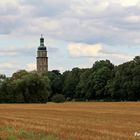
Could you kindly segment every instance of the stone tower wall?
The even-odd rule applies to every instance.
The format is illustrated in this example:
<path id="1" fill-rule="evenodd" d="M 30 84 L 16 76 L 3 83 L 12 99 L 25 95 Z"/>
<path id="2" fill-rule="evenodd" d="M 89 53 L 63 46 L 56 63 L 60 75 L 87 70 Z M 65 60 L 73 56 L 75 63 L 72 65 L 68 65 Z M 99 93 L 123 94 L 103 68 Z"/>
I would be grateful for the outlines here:
<path id="1" fill-rule="evenodd" d="M 37 58 L 37 71 L 40 73 L 49 71 L 48 70 L 48 58 L 46 57 L 47 58 L 43 57 L 41 58 Z"/>

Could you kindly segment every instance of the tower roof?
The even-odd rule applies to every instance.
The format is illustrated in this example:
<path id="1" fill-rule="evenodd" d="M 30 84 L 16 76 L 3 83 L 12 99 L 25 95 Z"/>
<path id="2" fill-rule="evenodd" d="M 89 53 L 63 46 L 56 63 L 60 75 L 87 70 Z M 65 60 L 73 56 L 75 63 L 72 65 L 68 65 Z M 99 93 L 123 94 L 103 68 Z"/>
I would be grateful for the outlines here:
<path id="1" fill-rule="evenodd" d="M 46 50 L 46 46 L 44 44 L 44 39 L 42 34 L 41 33 L 40 43 L 40 47 L 39 45 L 38 50 Z"/>

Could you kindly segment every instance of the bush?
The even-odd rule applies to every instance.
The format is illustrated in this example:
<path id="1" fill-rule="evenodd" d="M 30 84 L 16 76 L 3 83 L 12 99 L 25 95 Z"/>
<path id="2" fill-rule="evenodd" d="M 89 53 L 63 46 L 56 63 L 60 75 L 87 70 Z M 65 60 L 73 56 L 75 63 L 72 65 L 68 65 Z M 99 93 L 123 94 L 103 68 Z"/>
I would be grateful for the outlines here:
<path id="1" fill-rule="evenodd" d="M 52 102 L 61 103 L 65 101 L 65 99 L 64 95 L 60 94 L 57 94 L 55 95 L 51 98 Z"/>

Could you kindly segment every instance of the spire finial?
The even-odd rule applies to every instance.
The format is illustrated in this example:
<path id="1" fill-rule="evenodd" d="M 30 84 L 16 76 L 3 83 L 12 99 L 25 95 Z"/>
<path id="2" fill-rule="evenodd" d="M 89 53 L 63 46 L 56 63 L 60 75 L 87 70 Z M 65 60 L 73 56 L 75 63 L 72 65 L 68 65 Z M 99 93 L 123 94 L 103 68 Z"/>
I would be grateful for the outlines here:
<path id="1" fill-rule="evenodd" d="M 40 42 L 40 46 L 44 46 L 44 39 L 42 33 L 41 35 Z"/>

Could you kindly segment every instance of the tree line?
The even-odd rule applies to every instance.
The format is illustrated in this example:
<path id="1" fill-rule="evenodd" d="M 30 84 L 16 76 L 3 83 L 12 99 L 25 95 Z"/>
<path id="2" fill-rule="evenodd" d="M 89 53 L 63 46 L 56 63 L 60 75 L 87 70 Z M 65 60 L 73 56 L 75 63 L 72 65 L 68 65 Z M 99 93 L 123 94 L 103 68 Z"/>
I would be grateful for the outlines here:
<path id="1" fill-rule="evenodd" d="M 97 61 L 93 64 L 92 68 L 82 69 L 78 68 L 74 68 L 70 71 L 66 71 L 62 74 L 57 70 L 50 71 L 45 73 L 39 74 L 36 71 L 30 72 L 23 70 L 16 72 L 10 77 L 6 77 L 5 75 L 0 74 L 0 103 L 45 103 L 49 101 L 59 102 L 70 101 L 140 101 L 140 56 L 136 56 L 133 60 L 122 64 L 117 66 L 113 65 L 109 60 L 105 60 Z"/>

